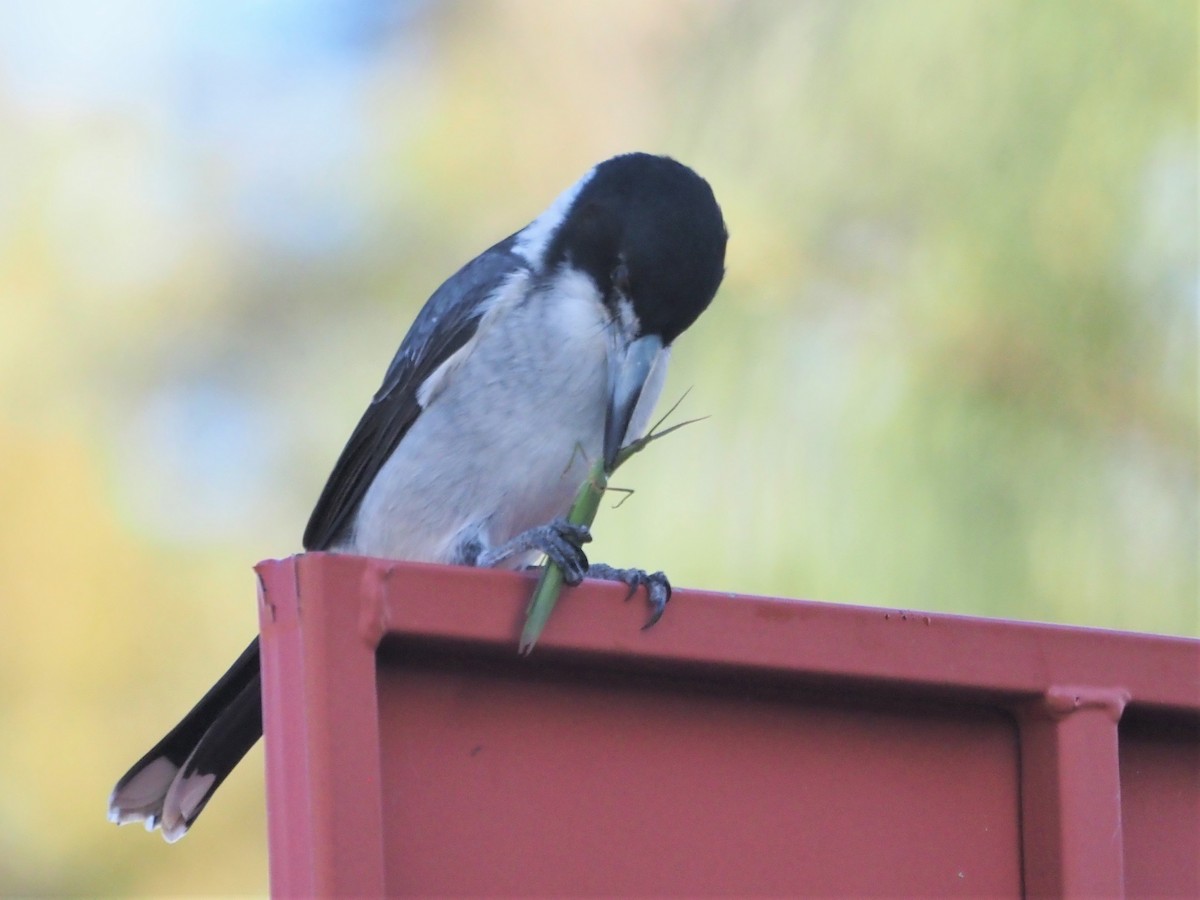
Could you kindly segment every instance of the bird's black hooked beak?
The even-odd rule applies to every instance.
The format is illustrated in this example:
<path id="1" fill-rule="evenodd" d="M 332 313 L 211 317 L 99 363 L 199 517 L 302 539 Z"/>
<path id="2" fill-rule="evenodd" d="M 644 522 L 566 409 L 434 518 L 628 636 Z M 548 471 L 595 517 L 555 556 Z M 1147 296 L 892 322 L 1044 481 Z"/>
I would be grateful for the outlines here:
<path id="1" fill-rule="evenodd" d="M 610 362 L 608 380 L 609 392 L 604 435 L 604 462 L 606 471 L 611 471 L 619 452 L 626 441 L 629 426 L 647 379 L 663 347 L 662 339 L 655 335 L 646 335 L 634 341 Z"/>

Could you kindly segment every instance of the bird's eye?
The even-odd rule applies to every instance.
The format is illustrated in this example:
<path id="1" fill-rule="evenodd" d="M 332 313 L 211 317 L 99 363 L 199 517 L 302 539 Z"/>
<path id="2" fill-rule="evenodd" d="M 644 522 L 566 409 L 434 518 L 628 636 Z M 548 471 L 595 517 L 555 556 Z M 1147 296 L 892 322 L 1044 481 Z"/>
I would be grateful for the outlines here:
<path id="1" fill-rule="evenodd" d="M 622 259 L 614 268 L 611 274 L 611 278 L 613 287 L 617 292 L 623 295 L 628 296 L 630 288 L 630 277 L 629 268 Z"/>

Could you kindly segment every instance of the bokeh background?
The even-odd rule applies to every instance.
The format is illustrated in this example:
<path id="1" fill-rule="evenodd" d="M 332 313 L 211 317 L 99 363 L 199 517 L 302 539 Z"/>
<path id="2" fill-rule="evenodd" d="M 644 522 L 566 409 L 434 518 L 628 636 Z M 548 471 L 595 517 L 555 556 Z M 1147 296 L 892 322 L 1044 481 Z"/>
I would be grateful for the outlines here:
<path id="1" fill-rule="evenodd" d="M 104 821 L 111 782 L 199 696 L 255 629 L 255 560 L 293 553 L 324 478 L 420 304 L 461 262 L 528 221 L 594 162 L 629 148 L 671 153 L 712 182 L 731 228 L 727 282 L 713 307 L 679 343 L 666 400 L 692 388 L 681 413 L 712 416 L 636 458 L 620 475 L 637 495 L 599 518 L 593 558 L 668 570 L 679 585 L 1178 634 L 1198 635 L 1197 244 L 1197 9 L 1193 0 L 814 2 L 380 2 L 333 0 L 278 2 L 17 0 L 0 11 L 0 756 L 0 894 L 255 894 L 267 889 L 260 748 L 235 773 L 194 831 L 179 845 Z"/>

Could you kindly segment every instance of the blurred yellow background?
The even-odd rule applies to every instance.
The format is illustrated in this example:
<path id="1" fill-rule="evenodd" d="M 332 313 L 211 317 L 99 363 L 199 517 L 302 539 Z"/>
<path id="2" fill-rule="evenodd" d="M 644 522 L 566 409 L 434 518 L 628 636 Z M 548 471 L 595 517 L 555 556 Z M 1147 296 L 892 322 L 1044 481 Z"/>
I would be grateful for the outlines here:
<path id="1" fill-rule="evenodd" d="M 1130 2 L 915 0 L 911 2 L 335 2 L 30 2 L 6 4 L 0 15 L 0 588 L 6 615 L 0 638 L 0 894 L 254 894 L 267 890 L 261 747 L 232 776 L 192 833 L 177 846 L 104 820 L 110 785 L 220 674 L 255 628 L 254 561 L 293 552 L 322 483 L 421 302 L 462 262 L 531 219 L 593 163 L 627 149 L 669 153 L 711 181 L 731 229 L 727 282 L 710 311 L 679 342 L 666 400 L 691 387 L 682 414 L 712 416 L 641 455 L 619 475 L 637 494 L 618 510 L 601 511 L 592 559 L 667 570 L 678 585 L 1190 635 L 1198 634 L 1197 252 L 1197 9 L 1193 0 Z"/>

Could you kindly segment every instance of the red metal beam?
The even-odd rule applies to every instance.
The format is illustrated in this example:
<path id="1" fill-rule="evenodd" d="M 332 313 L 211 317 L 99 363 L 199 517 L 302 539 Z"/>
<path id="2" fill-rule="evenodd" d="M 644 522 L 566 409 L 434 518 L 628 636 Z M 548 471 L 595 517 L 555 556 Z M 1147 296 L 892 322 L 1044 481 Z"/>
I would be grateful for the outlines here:
<path id="1" fill-rule="evenodd" d="M 627 889 L 820 887 L 826 892 L 891 886 L 938 892 L 1004 891 L 1013 870 L 1029 896 L 1114 896 L 1137 888 L 1200 894 L 1192 844 L 1200 835 L 1200 642 L 1186 639 L 679 590 L 663 622 L 642 633 L 643 610 L 619 586 L 592 582 L 565 593 L 531 659 L 517 658 L 516 641 L 533 578 L 512 573 L 311 554 L 260 564 L 272 886 L 276 895 L 363 895 L 489 885 L 514 891 L 585 883 L 555 881 L 555 865 Z M 700 856 L 687 872 L 628 868 L 641 840 L 627 846 L 623 867 L 578 856 L 596 850 L 553 828 L 571 819 L 619 844 L 640 828 L 666 829 Z M 557 739 L 604 768 L 603 746 L 684 744 L 662 757 L 662 767 L 622 766 L 611 774 L 644 782 L 600 781 L 598 797 L 578 797 L 574 811 L 538 808 L 513 818 L 511 805 L 561 799 L 582 776 Z M 429 841 L 434 828 L 482 836 L 467 857 L 449 841 Z M 1136 752 L 1119 760 L 1123 710 L 1138 717 Z M 1130 820 L 1121 803 L 1122 778 L 1135 787 L 1135 845 L 1124 842 Z M 757 697 L 772 714 L 747 718 L 730 697 Z M 621 735 L 634 708 L 654 730 Z M 701 821 L 706 814 L 735 816 L 735 831 Z M 781 837 L 793 837 L 794 852 L 761 855 Z M 911 837 L 932 842 L 914 854 L 898 845 Z M 1158 807 L 1184 811 L 1168 824 L 1152 814 Z M 714 807 L 704 800 L 715 777 L 723 799 Z M 712 880 L 689 883 L 702 857 Z M 743 841 L 736 857 L 724 858 L 723 840 Z M 607 818 L 615 796 L 629 825 Z M 723 729 L 686 724 L 692 714 Z M 862 844 L 875 833 L 890 846 Z M 847 868 L 838 848 L 860 860 Z M 530 847 L 557 853 L 548 862 Z M 923 753 L 921 740 L 942 741 Z"/>

